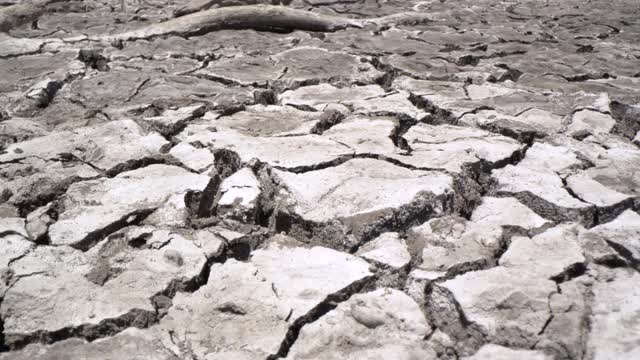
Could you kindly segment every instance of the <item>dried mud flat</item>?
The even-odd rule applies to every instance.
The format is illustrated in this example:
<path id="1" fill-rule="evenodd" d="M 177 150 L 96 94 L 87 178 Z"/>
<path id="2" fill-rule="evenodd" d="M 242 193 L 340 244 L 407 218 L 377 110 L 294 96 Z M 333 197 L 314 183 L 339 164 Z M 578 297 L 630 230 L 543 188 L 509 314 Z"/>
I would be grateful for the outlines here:
<path id="1" fill-rule="evenodd" d="M 0 9 L 0 359 L 537 359 L 640 359 L 640 5 L 635 1 L 477 1 L 292 0 L 100 1 L 3 0 Z"/>

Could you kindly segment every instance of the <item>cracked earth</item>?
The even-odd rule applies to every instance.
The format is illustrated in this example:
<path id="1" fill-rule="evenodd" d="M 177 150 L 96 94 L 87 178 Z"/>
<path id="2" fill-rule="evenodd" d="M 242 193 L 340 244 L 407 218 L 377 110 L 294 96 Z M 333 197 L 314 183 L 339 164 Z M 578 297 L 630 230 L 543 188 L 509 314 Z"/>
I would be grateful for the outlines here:
<path id="1" fill-rule="evenodd" d="M 232 359 L 611 360 L 640 359 L 640 5 L 636 0 L 430 1 L 370 0 L 109 0 L 2 0 L 0 8 L 0 360 L 67 359 Z"/>

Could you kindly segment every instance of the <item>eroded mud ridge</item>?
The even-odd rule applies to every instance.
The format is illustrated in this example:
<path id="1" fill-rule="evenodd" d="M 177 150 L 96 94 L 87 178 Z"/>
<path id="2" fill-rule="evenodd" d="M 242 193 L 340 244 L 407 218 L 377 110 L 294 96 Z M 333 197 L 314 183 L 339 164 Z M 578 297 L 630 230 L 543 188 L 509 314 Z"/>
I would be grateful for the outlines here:
<path id="1" fill-rule="evenodd" d="M 441 1 L 348 0 L 34 1 L 4 0 L 0 8 L 0 360 L 33 359 L 521 359 L 640 359 L 640 6 L 635 0 Z"/>

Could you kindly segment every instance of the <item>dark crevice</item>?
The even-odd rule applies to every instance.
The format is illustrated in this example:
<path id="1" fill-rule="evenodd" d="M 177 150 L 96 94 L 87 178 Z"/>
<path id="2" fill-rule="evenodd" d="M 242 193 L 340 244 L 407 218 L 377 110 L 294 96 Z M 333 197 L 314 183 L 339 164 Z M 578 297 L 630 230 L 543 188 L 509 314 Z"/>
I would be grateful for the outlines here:
<path id="1" fill-rule="evenodd" d="M 329 110 L 324 112 L 321 116 L 319 120 L 313 127 L 310 131 L 311 135 L 312 134 L 322 135 L 324 131 L 325 131 L 338 124 L 341 123 L 345 116 L 344 114 L 336 110 Z"/>
<path id="2" fill-rule="evenodd" d="M 587 267 L 585 263 L 574 263 L 567 268 L 561 273 L 551 277 L 551 280 L 558 283 L 566 282 L 583 275 L 586 273 Z"/>
<path id="3" fill-rule="evenodd" d="M 634 202 L 633 198 L 628 198 L 618 203 L 608 206 L 598 206 L 584 199 L 573 191 L 573 190 L 568 184 L 566 178 L 561 178 L 563 183 L 563 187 L 570 196 L 593 207 L 593 220 L 589 223 L 585 224 L 588 228 L 609 222 L 617 218 L 620 214 L 629 209 L 633 209 L 634 205 Z"/>
<path id="4" fill-rule="evenodd" d="M 370 264 L 370 269 L 374 274 L 370 287 L 375 289 L 384 288 L 393 288 L 400 291 L 404 291 L 411 268 L 411 263 L 408 263 L 404 266 L 398 268 L 370 259 L 364 257 L 360 257 Z"/>
<path id="5" fill-rule="evenodd" d="M 157 132 L 170 142 L 175 141 L 173 137 L 182 132 L 186 128 L 188 124 L 196 119 L 201 118 L 209 108 L 206 106 L 202 106 L 191 114 L 178 121 L 167 125 L 159 121 L 155 121 L 151 119 L 145 119 L 135 122 L 143 128 L 149 130 Z M 160 113 L 150 117 L 158 116 L 162 117 L 162 111 L 166 109 L 166 104 L 159 102 L 152 102 L 151 106 L 145 110 L 145 113 L 161 112 Z"/>
<path id="6" fill-rule="evenodd" d="M 607 244 L 619 254 L 623 258 L 627 261 L 629 265 L 635 269 L 635 270 L 640 271 L 640 260 L 636 259 L 633 253 L 623 246 L 613 241 L 607 240 Z"/>
<path id="7" fill-rule="evenodd" d="M 81 240 L 71 246 L 79 250 L 84 251 L 88 250 L 109 235 L 125 227 L 139 224 L 148 216 L 156 210 L 154 207 L 150 209 L 142 209 L 134 211 L 122 217 L 118 220 L 100 229 L 98 229 L 89 233 Z"/>
<path id="8" fill-rule="evenodd" d="M 364 290 L 372 280 L 372 277 L 366 277 L 333 294 L 330 295 L 312 309 L 305 315 L 299 318 L 290 325 L 287 333 L 279 348 L 278 352 L 267 357 L 267 360 L 273 360 L 283 358 L 287 356 L 291 348 L 297 339 L 303 327 L 316 321 L 329 312 L 335 309 L 339 304 L 348 300 L 351 296 Z"/>
<path id="9" fill-rule="evenodd" d="M 594 225 L 596 210 L 595 206 L 589 206 L 581 208 L 565 208 L 549 202 L 535 194 L 529 191 L 523 191 L 515 193 L 510 192 L 490 191 L 491 196 L 504 197 L 513 197 L 515 198 L 537 214 L 544 218 L 552 221 L 556 224 L 567 222 L 578 222 L 589 229 Z"/>
<path id="10" fill-rule="evenodd" d="M 281 187 L 281 186 L 276 180 L 269 165 L 265 163 L 257 163 L 253 168 L 254 173 L 259 181 L 261 189 L 261 193 L 258 199 L 255 223 L 260 226 L 267 228 L 271 227 L 275 219 L 273 217 L 275 212 L 277 214 L 280 204 L 276 203 L 275 198 Z"/>
<path id="11" fill-rule="evenodd" d="M 42 110 L 48 107 L 57 93 L 63 86 L 65 82 L 58 80 L 47 79 L 37 83 L 28 89 L 26 91 L 21 98 L 17 99 L 13 104 L 12 111 L 15 115 L 26 117 L 32 117 Z"/>
<path id="12" fill-rule="evenodd" d="M 104 176 L 105 174 L 104 170 L 94 165 L 89 162 L 83 160 L 77 156 L 71 153 L 58 153 L 58 157 L 61 161 L 69 163 L 74 161 L 77 162 L 84 164 L 90 167 L 98 173 L 101 174 L 98 176 Z"/>
<path id="13" fill-rule="evenodd" d="M 394 145 L 397 148 L 407 152 L 411 152 L 411 148 L 407 141 L 403 136 L 409 131 L 409 129 L 418 123 L 418 121 L 414 119 L 406 117 L 400 117 L 397 123 L 392 130 L 389 137 Z"/>
<path id="14" fill-rule="evenodd" d="M 543 131 L 527 124 L 514 123 L 508 120 L 498 120 L 493 122 L 480 126 L 481 129 L 511 138 L 528 146 L 531 146 L 536 139 L 542 139 L 548 135 Z"/>
<path id="15" fill-rule="evenodd" d="M 245 261 L 249 260 L 251 253 L 254 249 L 249 242 L 237 241 L 230 244 L 229 243 L 228 250 L 226 255 L 228 258 L 232 258 L 239 261 Z"/>
<path id="16" fill-rule="evenodd" d="M 109 60 L 102 55 L 102 49 L 80 49 L 78 55 L 78 60 L 82 61 L 84 64 L 92 69 L 100 71 L 109 71 L 109 65 L 108 67 Z"/>
<path id="17" fill-rule="evenodd" d="M 154 312 L 138 309 L 134 309 L 116 318 L 102 320 L 97 324 L 85 324 L 74 327 L 68 327 L 53 331 L 39 331 L 28 334 L 5 334 L 5 338 L 8 343 L 11 350 L 19 350 L 32 343 L 37 343 L 50 344 L 71 338 L 82 338 L 90 341 L 114 335 L 130 327 L 143 329 L 157 323 L 159 319 L 155 311 Z"/>
<path id="18" fill-rule="evenodd" d="M 554 318 L 554 316 L 555 315 L 551 314 L 537 335 L 539 336 L 543 334 L 545 334 L 544 333 L 549 325 L 550 325 Z M 532 348 L 535 348 L 535 345 L 533 345 Z"/>
<path id="19" fill-rule="evenodd" d="M 454 187 L 456 195 L 460 198 L 457 214 L 469 220 L 473 212 L 480 203 L 482 198 L 490 193 L 491 189 L 494 185 L 494 179 L 490 176 L 493 170 L 501 169 L 509 165 L 516 165 L 523 160 L 527 152 L 531 145 L 526 143 L 523 147 L 514 152 L 508 157 L 496 162 L 491 162 L 478 158 L 478 161 L 473 163 L 467 163 L 462 166 L 462 172 L 454 176 Z"/>
<path id="20" fill-rule="evenodd" d="M 382 72 L 383 76 L 379 78 L 375 83 L 379 85 L 387 92 L 392 91 L 393 89 L 392 85 L 395 80 L 399 74 L 399 71 L 392 67 L 382 62 L 379 57 L 372 57 L 370 61 L 369 61 L 377 70 Z"/>
<path id="21" fill-rule="evenodd" d="M 411 93 L 408 99 L 412 104 L 418 108 L 423 110 L 431 114 L 431 116 L 425 120 L 426 123 L 435 125 L 442 124 L 449 124 L 456 125 L 458 119 L 449 111 L 445 109 L 441 108 L 422 96 Z"/>
<path id="22" fill-rule="evenodd" d="M 425 297 L 424 312 L 430 324 L 451 337 L 456 343 L 457 352 L 474 353 L 483 345 L 488 341 L 487 336 L 476 324 L 467 319 L 460 305 L 451 292 L 435 283 L 430 283 L 425 290 Z"/>
<path id="23" fill-rule="evenodd" d="M 254 88 L 261 89 L 269 89 L 269 85 L 267 83 L 263 84 L 256 82 L 249 84 L 244 84 L 232 79 L 229 79 L 221 76 L 217 76 L 207 73 L 201 73 L 197 74 L 190 75 L 198 78 L 203 79 L 218 83 L 227 87 L 236 87 L 252 89 Z"/>
<path id="24" fill-rule="evenodd" d="M 119 164 L 105 171 L 105 175 L 110 178 L 112 178 L 122 173 L 139 169 L 155 164 L 160 164 L 176 166 L 192 173 L 198 173 L 182 164 L 181 162 L 169 155 L 161 154 L 157 155 L 154 155 L 138 159 L 133 159 Z"/>
<path id="25" fill-rule="evenodd" d="M 497 83 L 508 81 L 517 82 L 524 73 L 517 69 L 512 68 L 505 64 L 497 64 L 496 66 L 507 71 L 501 75 L 497 78 L 493 77 L 487 81 Z"/>
<path id="26" fill-rule="evenodd" d="M 12 199 L 13 204 L 18 208 L 20 217 L 25 217 L 34 210 L 51 202 L 57 199 L 66 192 L 71 185 L 77 182 L 95 179 L 96 178 L 81 178 L 77 176 L 73 176 L 57 182 L 49 183 L 42 181 L 39 185 L 40 187 L 36 193 L 23 193 L 17 198 Z"/>
<path id="27" fill-rule="evenodd" d="M 197 209 L 197 217 L 201 218 L 205 218 L 216 215 L 216 211 L 220 188 L 223 178 L 218 174 L 214 174 L 205 189 L 199 194 L 199 203 Z"/>
<path id="28" fill-rule="evenodd" d="M 33 51 L 27 51 L 16 54 L 4 55 L 0 55 L 0 60 L 3 60 L 17 58 L 24 56 L 34 55 L 43 53 L 42 52 L 42 51 L 46 44 L 45 42 L 44 42 L 39 45 L 39 48 Z"/>
<path id="29" fill-rule="evenodd" d="M 131 100 L 136 96 L 138 95 L 138 94 L 151 79 L 152 78 L 146 78 L 139 83 L 134 90 L 124 101 L 124 103 L 128 103 Z"/>
<path id="30" fill-rule="evenodd" d="M 12 230 L 9 230 L 5 231 L 0 231 L 0 238 L 7 236 L 14 235 L 23 236 L 22 233 Z"/>
<path id="31" fill-rule="evenodd" d="M 273 168 L 278 170 L 290 172 L 298 174 L 303 173 L 320 170 L 332 167 L 335 167 L 355 158 L 355 155 L 343 155 L 335 158 L 336 159 L 331 160 L 310 165 L 303 165 L 294 167 L 286 168 L 288 167 L 273 166 Z"/>
<path id="32" fill-rule="evenodd" d="M 618 77 L 610 74 L 605 72 L 606 73 L 587 73 L 570 76 L 567 76 L 559 74 L 553 74 L 559 76 L 569 82 L 583 82 L 592 80 L 609 79 L 614 79 Z"/>

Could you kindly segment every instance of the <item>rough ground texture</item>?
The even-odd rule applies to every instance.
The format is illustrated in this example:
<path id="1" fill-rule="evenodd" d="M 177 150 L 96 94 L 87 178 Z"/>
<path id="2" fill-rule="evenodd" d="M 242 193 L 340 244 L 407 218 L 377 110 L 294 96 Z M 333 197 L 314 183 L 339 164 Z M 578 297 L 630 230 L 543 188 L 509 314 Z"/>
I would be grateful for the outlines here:
<path id="1" fill-rule="evenodd" d="M 0 359 L 164 359 L 213 360 L 230 359 L 613 360 L 640 359 L 640 10 L 637 0 L 464 0 L 416 1 L 384 0 L 84 0 L 0 0 Z"/>

